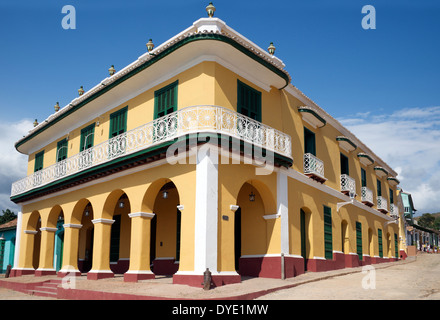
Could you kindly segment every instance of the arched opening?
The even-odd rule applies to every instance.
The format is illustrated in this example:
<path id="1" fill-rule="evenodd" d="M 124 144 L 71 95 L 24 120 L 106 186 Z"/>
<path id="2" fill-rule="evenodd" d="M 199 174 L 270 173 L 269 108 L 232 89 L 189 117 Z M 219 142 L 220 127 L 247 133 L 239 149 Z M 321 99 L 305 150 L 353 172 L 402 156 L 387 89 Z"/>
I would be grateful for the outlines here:
<path id="1" fill-rule="evenodd" d="M 178 207 L 180 200 L 178 190 L 172 181 L 161 181 L 161 187 L 156 192 L 153 208 L 154 216 L 151 222 L 150 243 L 150 268 L 155 275 L 172 275 L 178 271 L 180 258 L 181 230 L 181 213 Z"/>
<path id="2" fill-rule="evenodd" d="M 128 215 L 131 211 L 130 202 L 126 194 L 121 190 L 116 190 L 111 193 L 105 207 L 107 206 L 111 209 L 107 212 L 111 214 L 114 221 L 111 226 L 110 243 L 110 268 L 114 274 L 124 274 L 129 268 L 130 247 L 131 231 L 131 220 Z"/>
<path id="3" fill-rule="evenodd" d="M 35 270 L 38 269 L 39 265 L 40 252 L 41 244 L 41 234 L 40 230 L 41 226 L 41 217 L 39 212 L 34 210 L 31 214 L 27 223 L 26 229 L 25 229 L 29 236 L 33 234 L 32 257 L 32 266 Z"/>
<path id="4" fill-rule="evenodd" d="M 58 217 L 56 226 L 57 230 L 55 233 L 54 254 L 54 268 L 57 272 L 62 268 L 63 264 L 63 260 L 64 238 L 64 226 L 63 228 L 64 220 L 64 215 L 62 209 Z"/>
<path id="5" fill-rule="evenodd" d="M 264 257 L 267 253 L 268 245 L 268 232 L 267 223 L 264 217 L 266 214 L 265 204 L 261 195 L 258 189 L 261 189 L 260 184 L 254 181 L 250 181 L 243 184 L 238 194 L 237 201 L 238 209 L 236 210 L 234 222 L 235 240 L 234 247 L 235 251 L 234 255 L 235 259 L 236 269 L 239 274 L 243 276 L 262 276 L 262 265 Z M 259 186 L 257 190 L 256 184 Z"/>
<path id="6" fill-rule="evenodd" d="M 92 221 L 94 218 L 94 213 L 92 204 L 87 200 L 85 200 L 81 212 L 82 212 L 80 220 L 80 223 L 82 226 L 79 232 L 78 258 L 78 268 L 81 273 L 86 273 L 92 269 L 93 256 L 94 228 Z"/>

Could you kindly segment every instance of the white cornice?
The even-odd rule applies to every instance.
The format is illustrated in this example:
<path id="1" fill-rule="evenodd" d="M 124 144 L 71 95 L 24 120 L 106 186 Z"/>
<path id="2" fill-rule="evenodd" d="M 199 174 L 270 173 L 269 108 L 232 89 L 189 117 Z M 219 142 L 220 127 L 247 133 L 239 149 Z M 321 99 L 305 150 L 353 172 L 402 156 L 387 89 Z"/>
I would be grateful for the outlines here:
<path id="1" fill-rule="evenodd" d="M 390 167 L 378 156 L 352 133 L 339 122 L 318 105 L 292 84 L 289 84 L 284 90 L 289 93 L 307 106 L 315 108 L 321 116 L 324 115 L 326 121 L 343 135 L 347 137 L 362 150 L 366 153 L 370 155 L 377 162 L 382 166 L 393 176 L 397 176 L 397 173 Z"/>

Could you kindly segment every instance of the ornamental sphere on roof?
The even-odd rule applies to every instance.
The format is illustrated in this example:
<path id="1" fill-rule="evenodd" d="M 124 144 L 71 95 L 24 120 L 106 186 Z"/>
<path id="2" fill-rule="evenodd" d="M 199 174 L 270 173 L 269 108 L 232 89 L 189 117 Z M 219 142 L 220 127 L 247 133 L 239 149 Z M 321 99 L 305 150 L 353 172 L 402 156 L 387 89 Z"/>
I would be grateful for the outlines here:
<path id="1" fill-rule="evenodd" d="M 214 16 L 214 13 L 216 10 L 215 6 L 214 6 L 211 1 L 208 6 L 206 8 L 207 14 L 208 12 L 208 17 L 211 18 Z"/>

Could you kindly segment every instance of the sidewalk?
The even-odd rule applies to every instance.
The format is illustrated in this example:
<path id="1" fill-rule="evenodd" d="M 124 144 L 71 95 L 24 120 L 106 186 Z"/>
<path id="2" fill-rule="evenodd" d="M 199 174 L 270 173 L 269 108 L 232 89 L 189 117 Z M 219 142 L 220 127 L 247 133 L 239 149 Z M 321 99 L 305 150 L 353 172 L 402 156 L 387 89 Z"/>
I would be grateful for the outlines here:
<path id="1" fill-rule="evenodd" d="M 43 283 L 58 281 L 57 293 L 53 295 L 58 299 L 79 300 L 251 300 L 279 290 L 290 288 L 304 284 L 349 274 L 361 272 L 363 267 L 358 267 L 322 272 L 311 272 L 284 280 L 263 278 L 243 278 L 241 283 L 227 285 L 207 290 L 184 285 L 172 284 L 172 277 L 158 277 L 153 280 L 144 280 L 137 283 L 128 283 L 123 281 L 123 275 L 117 275 L 113 278 L 97 280 L 87 280 L 87 276 L 76 277 L 72 283 L 65 282 L 63 287 L 62 279 L 55 276 L 36 277 L 32 275 L 6 279 L 0 277 L 0 288 L 6 288 L 28 293 L 30 289 Z M 415 262 L 416 257 L 409 257 L 405 260 L 400 260 L 396 262 L 373 264 L 374 268 L 379 269 Z"/>

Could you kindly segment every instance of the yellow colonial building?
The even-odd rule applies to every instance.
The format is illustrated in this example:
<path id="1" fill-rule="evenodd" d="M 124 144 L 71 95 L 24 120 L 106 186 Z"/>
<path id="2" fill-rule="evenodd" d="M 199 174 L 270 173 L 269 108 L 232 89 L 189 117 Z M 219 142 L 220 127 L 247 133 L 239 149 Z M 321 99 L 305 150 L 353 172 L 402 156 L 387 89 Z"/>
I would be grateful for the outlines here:
<path id="1" fill-rule="evenodd" d="M 241 281 L 241 276 L 281 278 L 292 277 L 308 271 L 321 271 L 398 260 L 405 250 L 400 215 L 403 211 L 396 189 L 398 182 L 396 172 L 331 116 L 294 86 L 283 62 L 276 56 L 273 44 L 266 51 L 215 17 L 210 4 L 207 18 L 201 18 L 185 30 L 157 47 L 149 40 L 146 53 L 121 70 L 109 69 L 110 75 L 88 91 L 80 88 L 78 97 L 62 108 L 56 105 L 55 112 L 16 143 L 16 150 L 29 156 L 27 177 L 13 184 L 11 199 L 20 206 L 14 275 L 87 274 L 87 279 L 98 279 L 123 274 L 125 282 L 153 278 L 157 275 L 173 275 L 173 282 L 201 286 L 204 272 L 209 268 L 215 286 Z"/>

